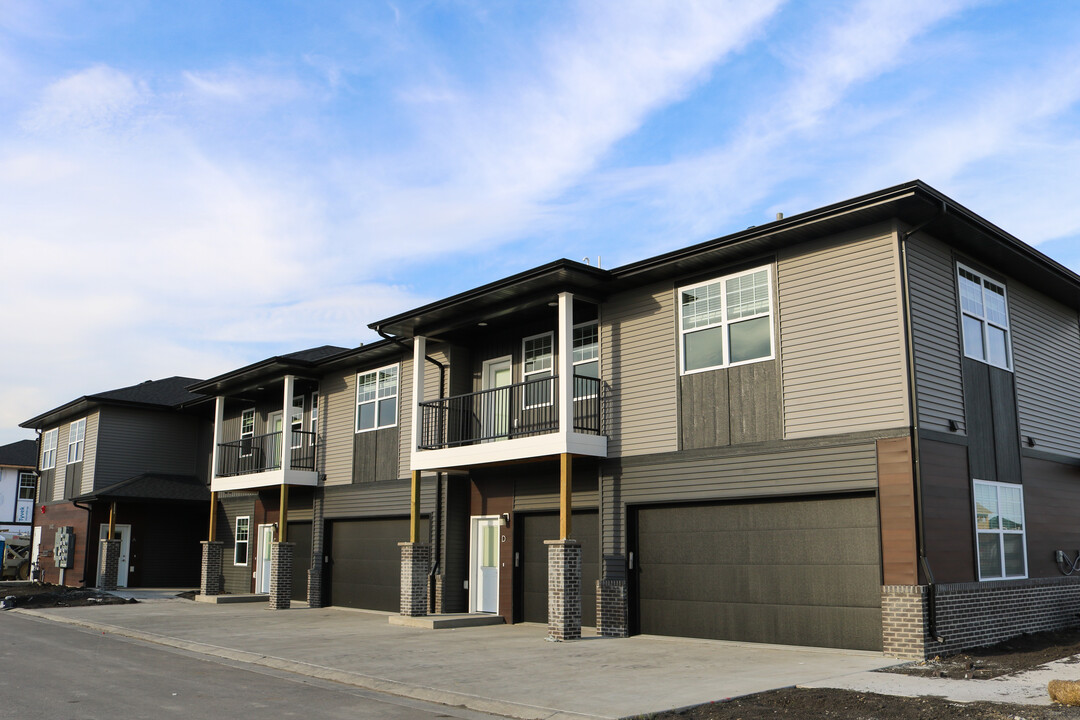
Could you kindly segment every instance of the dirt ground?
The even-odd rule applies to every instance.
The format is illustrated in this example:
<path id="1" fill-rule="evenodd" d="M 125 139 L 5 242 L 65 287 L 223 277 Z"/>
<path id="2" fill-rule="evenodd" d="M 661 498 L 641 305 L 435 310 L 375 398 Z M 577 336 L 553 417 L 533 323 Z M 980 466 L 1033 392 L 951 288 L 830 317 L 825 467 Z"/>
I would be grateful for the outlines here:
<path id="1" fill-rule="evenodd" d="M 123 604 L 137 601 L 119 597 L 90 588 L 74 588 L 41 583 L 34 583 L 25 585 L 0 586 L 0 604 L 4 609 L 19 608 L 37 608 L 70 607 L 96 605 Z"/>
<path id="2" fill-rule="evenodd" d="M 1000 703 L 959 703 L 933 697 L 910 698 L 832 689 L 788 688 L 694 707 L 680 712 L 669 712 L 648 716 L 653 720 L 762 720 L 824 718 L 836 720 L 1051 720 L 1065 718 L 1080 719 L 1080 707 L 1019 705 Z M 898 666 L 880 671 L 977 681 L 1025 671 L 1054 660 L 1072 657 L 1074 662 L 1080 662 L 1080 628 L 1068 630 L 1025 635 L 996 645 L 952 656 Z"/>

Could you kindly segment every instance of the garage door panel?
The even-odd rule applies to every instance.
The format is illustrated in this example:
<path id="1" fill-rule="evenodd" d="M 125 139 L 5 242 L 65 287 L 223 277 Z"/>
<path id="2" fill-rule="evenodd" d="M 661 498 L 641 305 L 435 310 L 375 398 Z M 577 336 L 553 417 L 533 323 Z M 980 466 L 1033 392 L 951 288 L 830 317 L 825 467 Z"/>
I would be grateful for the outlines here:
<path id="1" fill-rule="evenodd" d="M 522 604 L 521 619 L 527 622 L 547 622 L 548 578 L 547 547 L 543 541 L 558 538 L 560 517 L 556 514 L 526 514 L 516 517 L 522 537 L 522 566 L 519 570 L 520 574 Z M 598 513 L 590 511 L 572 513 L 572 537 L 581 543 L 582 575 L 581 582 L 582 604 L 582 625 L 590 627 L 595 626 L 595 589 L 599 574 L 599 560 L 600 546 Z"/>
<path id="2" fill-rule="evenodd" d="M 401 571 L 399 543 L 409 538 L 409 519 L 405 517 L 356 520 L 336 520 L 329 523 L 328 528 L 330 565 L 329 569 L 330 605 L 396 612 L 400 609 L 400 579 Z M 428 524 L 426 518 L 421 520 L 421 537 L 428 537 Z"/>

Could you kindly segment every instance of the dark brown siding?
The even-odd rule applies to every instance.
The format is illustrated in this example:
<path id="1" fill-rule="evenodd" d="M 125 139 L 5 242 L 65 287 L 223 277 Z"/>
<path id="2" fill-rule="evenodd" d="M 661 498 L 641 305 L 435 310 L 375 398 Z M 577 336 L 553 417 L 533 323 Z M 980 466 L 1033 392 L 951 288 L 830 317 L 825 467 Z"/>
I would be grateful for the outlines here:
<path id="1" fill-rule="evenodd" d="M 1072 558 L 1080 547 L 1080 524 L 1077 520 L 1077 510 L 1080 506 L 1080 467 L 1072 465 L 1031 458 L 1023 458 L 1025 519 L 1027 524 L 1027 552 L 1029 577 L 1061 577 L 1054 558 L 1054 550 L 1065 550 Z"/>
<path id="2" fill-rule="evenodd" d="M 775 360 L 685 375 L 680 378 L 680 442 L 683 449 L 709 448 L 746 443 L 779 440 L 781 415 L 780 390 Z"/>
<path id="3" fill-rule="evenodd" d="M 513 512 L 513 479 L 505 477 L 505 468 L 497 468 L 473 475 L 470 492 L 470 516 L 489 515 L 499 515 Z M 513 622 L 513 571 L 514 525 L 502 528 L 500 539 L 499 614 L 508 624 Z"/>
<path id="4" fill-rule="evenodd" d="M 937 583 L 974 582 L 978 580 L 975 569 L 973 515 L 967 459 L 967 448 L 963 445 L 939 442 L 922 438 L 920 442 L 920 464 L 922 476 L 924 531 L 927 557 Z"/>
<path id="5" fill-rule="evenodd" d="M 881 530 L 882 572 L 884 585 L 917 585 L 917 559 L 915 525 L 915 502 L 911 443 L 910 438 L 878 439 L 878 490 Z"/>

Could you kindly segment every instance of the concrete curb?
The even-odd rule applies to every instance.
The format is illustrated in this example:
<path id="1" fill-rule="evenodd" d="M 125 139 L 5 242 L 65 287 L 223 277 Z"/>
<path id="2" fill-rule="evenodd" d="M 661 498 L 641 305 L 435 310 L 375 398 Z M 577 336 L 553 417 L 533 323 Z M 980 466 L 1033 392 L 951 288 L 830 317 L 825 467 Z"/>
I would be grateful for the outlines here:
<path id="1" fill-rule="evenodd" d="M 388 694 L 450 706 L 459 706 L 472 710 L 528 720 L 613 720 L 606 716 L 580 714 L 449 691 L 315 665 L 307 663 L 185 640 L 173 637 L 133 630 L 118 626 L 64 617 L 29 609 L 16 609 L 8 611 L 27 615 L 50 621 L 71 625 L 208 656 L 257 665 Z"/>

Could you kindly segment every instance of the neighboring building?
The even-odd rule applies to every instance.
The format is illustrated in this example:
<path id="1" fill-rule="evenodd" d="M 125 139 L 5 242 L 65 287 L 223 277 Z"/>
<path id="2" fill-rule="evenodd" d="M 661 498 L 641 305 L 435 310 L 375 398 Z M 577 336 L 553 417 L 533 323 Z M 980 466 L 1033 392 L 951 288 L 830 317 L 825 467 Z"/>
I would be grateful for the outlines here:
<path id="1" fill-rule="evenodd" d="M 271 591 L 276 518 L 285 499 L 295 595 L 303 581 L 309 602 L 391 610 L 494 613 L 508 621 L 548 622 L 553 638 L 575 637 L 578 622 L 607 635 L 644 633 L 876 650 L 914 658 L 987 643 L 1022 632 L 1073 624 L 1080 611 L 1080 577 L 1066 577 L 1080 534 L 1071 501 L 1080 489 L 1080 277 L 917 180 L 608 271 L 561 260 L 372 324 L 387 340 L 357 349 L 278 358 L 193 386 L 195 392 L 217 397 L 214 478 L 220 560 L 207 544 L 210 591 L 250 592 L 253 561 L 257 591 Z"/>
<path id="2" fill-rule="evenodd" d="M 36 484 L 36 443 L 32 440 L 22 440 L 0 447 L 0 532 L 30 534 L 32 526 Z"/>
<path id="3" fill-rule="evenodd" d="M 101 586 L 100 542 L 108 538 L 111 524 L 119 552 L 116 583 L 120 587 L 194 587 L 199 583 L 198 544 L 204 537 L 209 504 L 208 469 L 211 441 L 209 424 L 196 414 L 179 409 L 182 404 L 199 398 L 185 389 L 195 378 L 173 377 L 79 398 L 24 422 L 21 426 L 40 432 L 37 466 L 40 478 L 37 499 L 39 507 L 34 536 L 34 555 L 46 581 L 72 585 Z M 74 535 L 65 564 L 56 554 L 57 531 L 70 527 Z"/>

